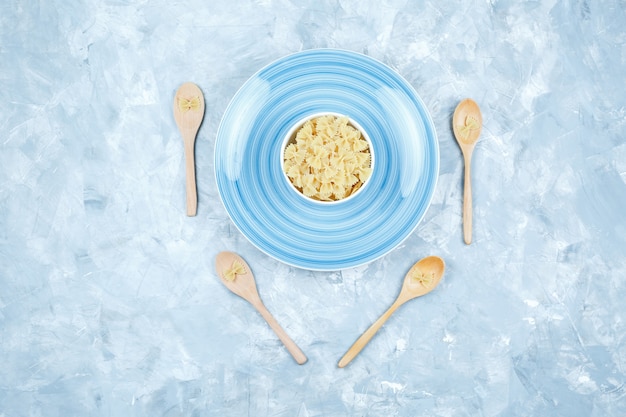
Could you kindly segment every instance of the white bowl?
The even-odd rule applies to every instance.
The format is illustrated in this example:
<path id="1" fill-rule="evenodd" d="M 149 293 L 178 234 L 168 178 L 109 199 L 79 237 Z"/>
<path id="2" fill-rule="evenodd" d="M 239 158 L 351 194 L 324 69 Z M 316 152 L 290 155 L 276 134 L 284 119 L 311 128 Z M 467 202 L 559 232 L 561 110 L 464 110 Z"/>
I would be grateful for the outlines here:
<path id="1" fill-rule="evenodd" d="M 280 159 L 283 176 L 293 191 L 306 200 L 322 204 L 336 204 L 348 201 L 356 196 L 366 188 L 371 176 L 364 181 L 360 188 L 348 196 L 337 200 L 318 200 L 305 195 L 294 185 L 285 172 L 284 167 L 284 155 L 286 147 L 295 140 L 297 133 L 308 121 L 325 116 L 334 116 L 338 118 L 344 117 L 348 117 L 348 124 L 359 131 L 368 144 L 370 155 L 370 167 L 373 173 L 375 162 L 375 153 L 373 145 L 368 134 L 359 123 L 350 117 L 345 115 L 332 112 L 322 112 L 309 115 L 301 119 L 291 127 L 285 136 L 282 142 Z"/>

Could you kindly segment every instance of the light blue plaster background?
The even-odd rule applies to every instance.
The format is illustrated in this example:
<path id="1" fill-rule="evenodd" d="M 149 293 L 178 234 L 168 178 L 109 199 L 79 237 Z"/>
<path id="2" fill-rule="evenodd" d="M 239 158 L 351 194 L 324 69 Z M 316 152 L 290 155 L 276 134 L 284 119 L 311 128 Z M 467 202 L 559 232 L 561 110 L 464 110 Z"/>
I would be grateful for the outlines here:
<path id="1" fill-rule="evenodd" d="M 0 416 L 325 416 L 626 416 L 626 3 L 622 0 L 572 1 L 375 1 L 313 0 L 115 1 L 5 0 L 0 4 Z M 332 273 L 311 272 L 291 268 L 259 253 L 234 227 L 219 200 L 213 174 L 213 147 L 220 118 L 237 89 L 259 68 L 289 53 L 317 47 L 335 47 L 365 53 L 391 66 L 414 86 L 432 114 L 439 135 L 441 166 L 436 196 L 421 226 L 395 251 L 368 266 Z M 432 294 L 402 307 L 348 368 L 337 369 L 337 361 L 357 337 L 394 300 L 408 266 L 429 253 L 442 256 L 448 264 L 443 284 Z M 265 304 L 310 359 L 298 367 L 259 315 L 220 284 L 212 267 L 215 254 L 224 249 L 239 251 L 254 268 Z M 171 112 L 174 92 L 183 81 L 195 81 L 205 92 L 206 114 L 196 145 L 199 200 L 198 217 L 185 217 L 183 149 Z M 461 233 L 462 158 L 450 129 L 454 106 L 464 97 L 473 97 L 483 108 L 485 127 L 474 155 L 474 244 L 465 246 Z"/>

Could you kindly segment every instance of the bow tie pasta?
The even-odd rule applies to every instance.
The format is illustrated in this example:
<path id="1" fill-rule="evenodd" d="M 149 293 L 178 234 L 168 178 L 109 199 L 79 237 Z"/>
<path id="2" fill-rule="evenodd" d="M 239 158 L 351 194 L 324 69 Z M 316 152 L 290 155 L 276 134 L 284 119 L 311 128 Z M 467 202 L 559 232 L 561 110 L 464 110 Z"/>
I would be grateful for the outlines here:
<path id="1" fill-rule="evenodd" d="M 361 132 L 350 125 L 347 117 L 338 117 L 331 115 L 325 115 L 307 121 L 296 134 L 295 139 L 290 142 L 285 149 L 284 156 L 284 170 L 293 185 L 306 196 L 321 201 L 336 201 L 347 197 L 356 192 L 371 175 L 371 156 L 368 142 L 362 137 Z"/>

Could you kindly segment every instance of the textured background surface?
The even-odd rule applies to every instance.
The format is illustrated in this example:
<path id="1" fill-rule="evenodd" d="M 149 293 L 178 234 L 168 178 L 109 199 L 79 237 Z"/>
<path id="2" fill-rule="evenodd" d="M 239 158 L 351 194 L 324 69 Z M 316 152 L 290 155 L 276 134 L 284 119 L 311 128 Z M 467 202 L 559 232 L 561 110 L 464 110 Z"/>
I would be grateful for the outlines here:
<path id="1" fill-rule="evenodd" d="M 0 416 L 343 416 L 626 416 L 626 92 L 626 3 L 620 0 L 427 2 L 400 0 L 372 1 L 118 1 L 4 0 L 0 7 Z M 435 119 L 442 154 L 437 192 L 423 223 L 400 248 L 368 266 L 332 273 L 299 271 L 266 257 L 246 241 L 229 220 L 216 192 L 211 154 L 220 118 L 233 94 L 258 68 L 289 53 L 316 47 L 335 47 L 365 53 L 391 66 L 415 87 Z M 432 295 L 403 306 L 348 368 L 336 369 L 336 362 L 357 337 L 395 298 L 404 274 L 413 262 L 430 253 L 444 257 L 448 267 L 443 283 Z M 224 249 L 239 251 L 254 268 L 265 304 L 309 357 L 307 365 L 297 366 L 259 315 L 220 284 L 213 270 L 214 254 Z M 183 147 L 172 117 L 171 102 L 178 85 L 187 80 L 197 82 L 206 94 L 206 115 L 196 145 L 199 199 L 198 217 L 185 217 Z M 474 244 L 465 247 L 461 233 L 462 160 L 449 123 L 458 100 L 473 97 L 484 110 L 485 129 L 474 155 Z"/>

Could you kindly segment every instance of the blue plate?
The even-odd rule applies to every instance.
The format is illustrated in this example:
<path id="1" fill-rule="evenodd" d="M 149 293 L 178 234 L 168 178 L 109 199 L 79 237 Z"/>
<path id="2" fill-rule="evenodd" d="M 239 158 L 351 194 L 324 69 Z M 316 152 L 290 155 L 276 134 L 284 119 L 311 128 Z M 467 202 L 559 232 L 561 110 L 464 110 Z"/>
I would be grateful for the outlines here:
<path id="1" fill-rule="evenodd" d="M 315 49 L 289 55 L 264 67 L 248 80 L 235 95 L 226 110 L 218 130 L 215 149 L 215 174 L 220 197 L 234 224 L 251 243 L 270 256 L 287 264 L 310 270 L 340 270 L 368 263 L 390 252 L 414 231 L 430 204 L 436 185 L 439 163 L 439 149 L 433 122 L 424 104 L 409 83 L 387 66 L 367 56 L 352 52 L 332 49 Z M 288 182 L 281 170 L 281 148 L 287 131 L 306 116 L 325 112 L 343 114 L 354 120 L 369 134 L 375 159 L 374 170 L 367 186 L 353 198 L 331 204 L 312 201 L 302 197 Z"/>

